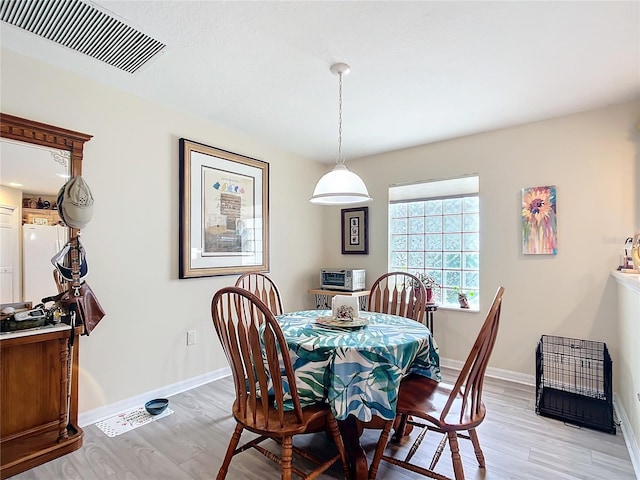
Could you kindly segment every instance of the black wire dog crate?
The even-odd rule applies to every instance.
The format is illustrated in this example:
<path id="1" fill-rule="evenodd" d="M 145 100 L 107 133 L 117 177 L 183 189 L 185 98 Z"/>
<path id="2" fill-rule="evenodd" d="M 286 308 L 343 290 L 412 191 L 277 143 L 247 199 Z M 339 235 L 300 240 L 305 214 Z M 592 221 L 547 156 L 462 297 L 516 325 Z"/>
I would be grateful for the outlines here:
<path id="1" fill-rule="evenodd" d="M 605 343 L 563 337 L 543 335 L 538 343 L 536 353 L 536 413 L 541 415 L 613 434 L 616 432 L 613 417 L 612 372 L 612 361 Z"/>

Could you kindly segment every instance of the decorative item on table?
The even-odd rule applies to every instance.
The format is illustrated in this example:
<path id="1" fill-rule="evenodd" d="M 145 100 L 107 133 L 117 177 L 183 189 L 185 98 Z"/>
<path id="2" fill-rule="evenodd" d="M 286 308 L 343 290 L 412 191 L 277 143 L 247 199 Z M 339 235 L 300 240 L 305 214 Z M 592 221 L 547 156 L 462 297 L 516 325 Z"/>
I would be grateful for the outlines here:
<path id="1" fill-rule="evenodd" d="M 426 299 L 427 303 L 430 304 L 436 303 L 433 300 L 433 290 L 440 286 L 434 277 L 426 273 L 422 272 L 416 272 L 415 275 L 421 282 L 424 286 L 427 294 Z M 415 289 L 419 285 L 413 285 Z"/>
<path id="2" fill-rule="evenodd" d="M 332 298 L 332 317 L 346 322 L 350 322 L 359 318 L 359 302 L 357 297 L 342 295 L 337 295 Z"/>
<path id="3" fill-rule="evenodd" d="M 359 304 L 358 297 L 343 295 L 337 295 L 332 298 L 332 316 L 328 317 L 321 317 L 316 319 L 315 323 L 326 328 L 349 331 L 365 327 L 369 323 L 368 319 L 359 316 Z"/>
<path id="4" fill-rule="evenodd" d="M 354 312 L 352 307 L 344 305 L 341 305 L 337 310 L 336 314 L 336 318 L 342 320 L 349 321 L 353 320 L 354 316 Z"/>

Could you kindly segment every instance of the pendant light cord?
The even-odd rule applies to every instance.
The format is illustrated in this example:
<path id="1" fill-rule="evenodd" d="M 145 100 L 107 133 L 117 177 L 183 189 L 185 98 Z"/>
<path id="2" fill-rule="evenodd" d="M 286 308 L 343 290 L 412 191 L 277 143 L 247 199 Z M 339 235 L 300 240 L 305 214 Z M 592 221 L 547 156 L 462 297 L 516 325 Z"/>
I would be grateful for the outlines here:
<path id="1" fill-rule="evenodd" d="M 333 206 L 358 204 L 368 202 L 372 200 L 363 181 L 355 172 L 351 172 L 346 166 L 342 151 L 343 91 L 343 76 L 350 72 L 350 66 L 344 63 L 336 63 L 331 66 L 330 72 L 339 76 L 339 99 L 338 120 L 338 155 L 336 159 L 336 164 L 332 170 L 324 174 L 317 183 L 312 196 L 310 202 L 317 205 L 328 205 Z"/>
<path id="2" fill-rule="evenodd" d="M 339 122 L 338 137 L 338 143 L 339 153 L 338 158 L 336 163 L 340 165 L 345 163 L 342 153 L 342 93 L 342 80 L 343 74 L 339 72 L 339 114 L 338 118 Z"/>

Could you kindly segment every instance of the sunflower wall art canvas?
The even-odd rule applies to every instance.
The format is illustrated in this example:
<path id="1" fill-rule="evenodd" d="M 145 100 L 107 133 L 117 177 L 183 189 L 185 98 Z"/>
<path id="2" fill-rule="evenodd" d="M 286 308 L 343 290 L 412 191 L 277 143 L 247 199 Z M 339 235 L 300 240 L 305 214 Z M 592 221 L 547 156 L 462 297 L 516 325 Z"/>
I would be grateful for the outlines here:
<path id="1" fill-rule="evenodd" d="M 557 254 L 557 232 L 556 199 L 556 186 L 541 186 L 522 189 L 522 218 L 523 254 Z"/>

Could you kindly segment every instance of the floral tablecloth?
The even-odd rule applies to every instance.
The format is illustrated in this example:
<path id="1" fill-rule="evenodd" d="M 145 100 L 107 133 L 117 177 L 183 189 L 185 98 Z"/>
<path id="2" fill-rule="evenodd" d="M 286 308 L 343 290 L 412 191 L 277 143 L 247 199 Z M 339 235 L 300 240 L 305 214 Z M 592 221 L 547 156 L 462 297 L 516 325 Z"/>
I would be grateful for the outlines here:
<path id="1" fill-rule="evenodd" d="M 319 401 L 328 401 L 337 420 L 345 420 L 350 414 L 363 421 L 370 421 L 373 415 L 389 420 L 395 417 L 398 387 L 403 376 L 413 372 L 437 381 L 441 380 L 438 348 L 428 328 L 416 321 L 402 317 L 378 313 L 360 312 L 360 316 L 370 321 L 364 328 L 349 330 L 329 329 L 315 323 L 316 318 L 331 315 L 331 311 L 312 310 L 284 314 L 277 317 L 288 343 L 302 405 L 309 405 Z"/>

